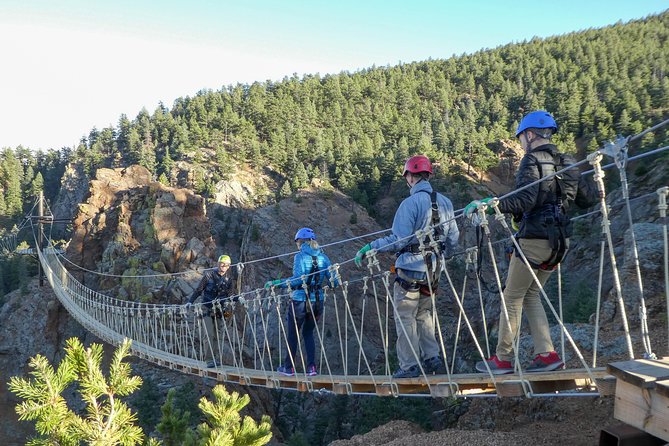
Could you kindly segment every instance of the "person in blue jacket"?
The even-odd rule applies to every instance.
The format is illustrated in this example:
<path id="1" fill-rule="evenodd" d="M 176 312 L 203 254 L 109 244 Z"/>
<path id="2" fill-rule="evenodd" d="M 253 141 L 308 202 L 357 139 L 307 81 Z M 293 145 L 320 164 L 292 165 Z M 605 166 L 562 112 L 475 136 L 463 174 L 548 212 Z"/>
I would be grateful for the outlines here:
<path id="1" fill-rule="evenodd" d="M 405 163 L 403 175 L 410 190 L 410 196 L 403 200 L 394 217 L 391 234 L 365 245 L 356 255 L 355 262 L 360 267 L 364 258 L 371 249 L 381 252 L 392 251 L 396 252 L 397 258 L 395 265 L 396 276 L 393 291 L 397 340 L 396 346 L 399 363 L 399 369 L 393 374 L 393 378 L 412 378 L 420 375 L 417 354 L 423 363 L 423 370 L 427 373 L 445 373 L 444 365 L 439 353 L 440 349 L 435 336 L 432 300 L 441 271 L 440 255 L 428 249 L 425 256 L 419 249 L 419 243 L 414 234 L 418 231 L 431 226 L 435 228 L 434 233 L 441 242 L 445 255 L 453 254 L 458 247 L 459 231 L 454 219 L 454 211 L 451 201 L 446 197 L 433 191 L 429 179 L 432 174 L 432 166 L 428 157 L 421 155 L 410 157 Z"/>
<path id="2" fill-rule="evenodd" d="M 307 362 L 306 375 L 313 376 L 318 374 L 315 362 L 315 351 L 314 328 L 322 313 L 323 305 L 323 286 L 337 284 L 330 281 L 331 275 L 329 268 L 331 264 L 330 260 L 321 250 L 316 240 L 316 235 L 311 228 L 304 227 L 298 230 L 295 236 L 295 241 L 300 252 L 295 255 L 293 267 L 293 274 L 291 278 L 269 281 L 265 284 L 265 288 L 275 287 L 290 288 L 292 292 L 286 313 L 287 349 L 283 364 L 278 367 L 277 371 L 288 376 L 293 376 L 295 372 L 295 363 L 298 353 L 298 332 L 301 328 L 304 341 Z M 310 305 L 307 301 L 307 290 L 309 295 Z"/>

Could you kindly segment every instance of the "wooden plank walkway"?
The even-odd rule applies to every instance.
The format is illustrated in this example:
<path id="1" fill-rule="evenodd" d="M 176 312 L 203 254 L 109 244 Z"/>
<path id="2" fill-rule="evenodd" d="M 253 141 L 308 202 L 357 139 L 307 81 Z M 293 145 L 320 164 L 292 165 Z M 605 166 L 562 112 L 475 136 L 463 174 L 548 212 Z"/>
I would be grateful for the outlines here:
<path id="1" fill-rule="evenodd" d="M 185 373 L 196 375 L 221 382 L 233 382 L 245 385 L 260 386 L 275 389 L 291 389 L 304 392 L 325 391 L 341 394 L 368 394 L 382 396 L 399 396 L 403 395 L 440 397 L 486 395 L 492 396 L 517 397 L 537 395 L 546 396 L 560 392 L 598 392 L 602 395 L 612 394 L 614 379 L 604 367 L 590 369 L 591 375 L 584 369 L 570 369 L 542 372 L 500 375 L 495 376 L 493 380 L 489 374 L 480 373 L 452 374 L 450 378 L 446 375 L 431 375 L 426 377 L 394 379 L 389 375 L 325 375 L 307 376 L 302 373 L 292 376 L 287 376 L 277 372 L 226 366 L 207 368 L 204 362 L 185 358 L 174 355 L 168 360 L 156 359 L 152 351 L 140 349 L 135 344 L 133 354 L 156 364 Z M 591 376 L 596 380 L 592 382 Z"/>
<path id="2" fill-rule="evenodd" d="M 498 375 L 492 380 L 490 375 L 481 373 L 454 374 L 449 377 L 445 375 L 434 375 L 416 378 L 393 379 L 388 375 L 371 376 L 367 375 L 326 375 L 306 376 L 302 374 L 288 376 L 275 372 L 266 372 L 249 369 L 228 368 L 206 369 L 204 376 L 223 381 L 235 381 L 243 384 L 264 386 L 272 388 L 285 388 L 303 391 L 325 390 L 340 394 L 376 394 L 380 396 L 416 395 L 449 396 L 455 395 L 496 394 L 503 396 L 525 396 L 528 391 L 534 394 L 573 390 L 591 386 L 592 382 L 585 369 L 571 369 L 549 372 L 523 373 L 522 380 L 519 374 Z M 597 381 L 610 378 L 604 367 L 591 369 L 592 374 Z"/>

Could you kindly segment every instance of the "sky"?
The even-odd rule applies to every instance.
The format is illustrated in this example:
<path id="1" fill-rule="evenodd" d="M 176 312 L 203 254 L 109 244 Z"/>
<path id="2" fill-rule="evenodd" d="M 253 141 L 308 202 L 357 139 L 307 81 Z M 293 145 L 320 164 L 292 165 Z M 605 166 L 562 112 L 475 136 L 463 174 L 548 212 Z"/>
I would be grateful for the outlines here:
<path id="1" fill-rule="evenodd" d="M 0 0 L 0 148 L 22 146 L 34 149 L 73 147 L 94 128 L 116 127 L 122 113 L 133 119 L 143 107 L 152 113 L 161 102 L 169 108 L 178 97 L 192 96 L 202 89 L 218 90 L 230 84 L 277 81 L 294 74 L 329 74 L 431 59 L 441 59 L 538 37 L 545 37 L 637 19 L 669 9 L 669 0 L 569 0 L 536 2 L 492 0 L 245 0 L 114 0 Z"/>

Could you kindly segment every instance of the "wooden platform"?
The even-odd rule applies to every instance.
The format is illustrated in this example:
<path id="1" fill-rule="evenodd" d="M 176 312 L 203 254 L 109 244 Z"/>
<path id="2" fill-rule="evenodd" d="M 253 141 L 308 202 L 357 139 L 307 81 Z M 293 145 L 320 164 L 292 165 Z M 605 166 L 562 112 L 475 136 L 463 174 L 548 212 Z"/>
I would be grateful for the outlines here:
<path id="1" fill-rule="evenodd" d="M 669 441 L 669 356 L 658 360 L 648 360 L 644 359 L 619 362 L 609 364 L 607 369 L 616 379 L 614 418 L 644 431 L 665 441 Z"/>

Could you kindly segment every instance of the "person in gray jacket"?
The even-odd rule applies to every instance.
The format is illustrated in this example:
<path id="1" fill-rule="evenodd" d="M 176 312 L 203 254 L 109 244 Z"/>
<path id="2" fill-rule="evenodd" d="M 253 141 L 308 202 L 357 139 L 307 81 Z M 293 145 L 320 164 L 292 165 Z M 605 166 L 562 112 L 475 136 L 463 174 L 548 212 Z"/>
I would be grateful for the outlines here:
<path id="1" fill-rule="evenodd" d="M 417 354 L 423 363 L 423 368 L 426 373 L 445 373 L 444 365 L 435 335 L 432 300 L 437 287 L 441 269 L 441 255 L 429 248 L 422 253 L 419 248 L 419 242 L 414 234 L 418 231 L 433 226 L 434 233 L 446 255 L 454 252 L 458 246 L 459 231 L 455 222 L 452 202 L 446 197 L 433 191 L 429 179 L 432 174 L 432 164 L 426 156 L 418 155 L 410 158 L 405 163 L 403 175 L 410 189 L 410 196 L 403 200 L 394 217 L 392 232 L 389 236 L 377 239 L 361 248 L 356 255 L 355 262 L 359 267 L 370 250 L 381 252 L 394 251 L 397 256 L 395 267 L 396 276 L 393 289 L 393 296 L 397 337 L 397 354 L 400 368 L 393 374 L 393 378 L 410 378 L 420 376 Z"/>

